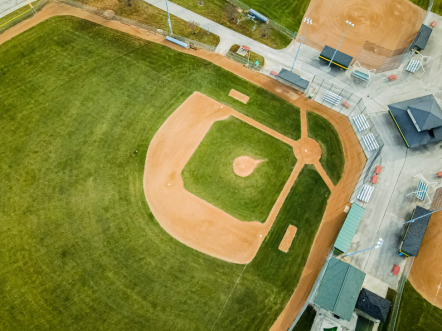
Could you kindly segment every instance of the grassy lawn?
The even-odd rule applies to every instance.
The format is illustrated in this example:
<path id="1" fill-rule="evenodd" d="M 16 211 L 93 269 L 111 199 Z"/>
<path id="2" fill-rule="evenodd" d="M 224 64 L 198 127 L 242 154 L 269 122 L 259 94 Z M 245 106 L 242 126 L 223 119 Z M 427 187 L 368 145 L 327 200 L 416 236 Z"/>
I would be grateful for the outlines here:
<path id="1" fill-rule="evenodd" d="M 228 28 L 238 32 L 261 43 L 276 49 L 281 49 L 286 47 L 291 43 L 292 39 L 286 35 L 274 29 L 270 28 L 269 24 L 258 23 L 253 31 L 255 23 L 249 19 L 247 19 L 245 14 L 238 12 L 238 8 L 225 0 L 203 0 L 204 5 L 202 6 L 198 5 L 200 0 L 174 0 L 173 2 L 179 5 L 203 16 Z M 238 19 L 242 19 L 238 25 Z"/>
<path id="2" fill-rule="evenodd" d="M 264 222 L 268 216 L 289 176 L 295 165 L 296 161 L 292 147 L 254 127 L 234 117 L 215 122 L 185 167 L 182 173 L 185 188 L 190 192 L 242 221 L 257 221 Z M 252 174 L 246 177 L 241 177 L 235 174 L 233 168 L 233 163 L 236 158 L 241 156 L 247 156 L 255 160 L 264 160 L 255 169 Z"/>
<path id="3" fill-rule="evenodd" d="M 26 5 L 12 12 L 7 15 L 0 18 L 0 33 L 1 33 L 9 28 L 14 25 L 32 16 L 33 14 L 29 5 Z M 34 6 L 39 2 L 37 1 L 35 1 L 30 3 Z"/>
<path id="4" fill-rule="evenodd" d="M 165 31 L 169 31 L 169 26 L 167 20 L 167 12 L 160 9 L 141 0 L 75 0 L 77 1 L 102 10 L 113 10 L 116 15 L 130 19 Z M 198 27 L 194 28 L 185 21 L 171 14 L 171 23 L 174 34 L 178 35 L 213 46 L 217 46 L 220 40 L 219 36 Z"/>
<path id="5" fill-rule="evenodd" d="M 433 6 L 432 7 L 431 12 L 435 13 L 439 15 L 442 15 L 442 0 L 434 0 Z M 417 5 L 425 10 L 428 10 L 430 0 L 409 0 L 413 3 Z"/>
<path id="6" fill-rule="evenodd" d="M 386 321 L 385 322 L 381 322 L 378 328 L 378 331 L 389 331 L 389 330 L 394 303 L 396 299 L 397 292 L 394 290 L 390 288 L 388 288 L 386 299 L 390 301 L 391 303 L 391 305 L 389 313 Z"/>
<path id="7" fill-rule="evenodd" d="M 395 331 L 400 331 L 404 330 L 411 331 L 438 331 L 442 330 L 442 310 L 434 306 L 420 295 L 413 287 L 408 280 L 405 285 L 400 305 Z"/>
<path id="8" fill-rule="evenodd" d="M 313 307 L 309 305 L 304 312 L 294 328 L 293 331 L 302 331 L 311 330 L 312 325 L 316 316 L 316 312 L 313 308 Z"/>
<path id="9" fill-rule="evenodd" d="M 307 112 L 308 132 L 308 136 L 316 140 L 321 147 L 322 151 L 320 162 L 327 174 L 335 185 L 338 183 L 342 176 L 344 169 L 345 161 L 343 148 L 338 133 L 331 123 L 321 116 L 313 112 Z"/>
<path id="10" fill-rule="evenodd" d="M 250 55 L 249 60 L 252 64 L 256 62 L 257 61 L 259 61 L 259 65 L 263 66 L 265 62 L 265 61 L 264 57 L 254 52 L 250 51 Z M 236 53 L 240 47 L 241 46 L 236 44 L 232 46 L 229 51 L 235 53 Z M 247 59 L 249 57 L 243 57 Z"/>
<path id="11" fill-rule="evenodd" d="M 176 240 L 164 231 L 152 215 L 144 197 L 143 180 L 146 151 L 154 134 L 171 113 L 189 96 L 197 90 L 229 106 L 284 134 L 295 138 L 300 136 L 299 109 L 278 97 L 206 61 L 72 17 L 53 17 L 3 44 L 0 50 L 0 132 L 0 303 L 0 331 L 31 330 L 215 330 L 268 330 L 287 303 L 299 280 L 330 194 L 327 187 L 315 170 L 306 166 L 297 180 L 274 225 L 254 260 L 246 266 L 225 262 L 194 250 Z M 298 232 L 289 253 L 284 253 L 276 249 L 289 223 L 298 226 Z M 250 101 L 245 105 L 227 96 L 232 87 L 250 96 Z M 241 279 L 231 295 L 232 290 L 241 274 Z"/>

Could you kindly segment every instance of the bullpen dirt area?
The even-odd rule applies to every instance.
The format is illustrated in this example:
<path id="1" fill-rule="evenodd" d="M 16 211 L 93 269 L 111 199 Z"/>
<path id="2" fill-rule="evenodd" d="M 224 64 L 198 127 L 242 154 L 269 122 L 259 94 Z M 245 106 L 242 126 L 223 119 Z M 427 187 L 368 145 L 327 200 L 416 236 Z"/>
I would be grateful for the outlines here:
<path id="1" fill-rule="evenodd" d="M 442 310 L 442 291 L 439 290 L 442 285 L 442 210 L 432 215 L 418 255 L 415 259 L 409 276 L 409 280 L 416 290 L 428 301 Z"/>
<path id="2" fill-rule="evenodd" d="M 356 57 L 366 41 L 376 44 L 389 50 L 401 49 L 409 46 L 417 33 L 427 12 L 407 0 L 374 0 L 370 1 L 362 0 L 312 0 L 304 17 L 311 17 L 313 24 L 307 28 L 306 37 L 306 43 L 319 50 L 325 45 L 336 48 L 347 27 L 346 21 L 354 22 L 354 27 L 350 27 L 339 49 L 353 57 Z M 304 31 L 305 24 L 304 22 L 299 31 Z"/>

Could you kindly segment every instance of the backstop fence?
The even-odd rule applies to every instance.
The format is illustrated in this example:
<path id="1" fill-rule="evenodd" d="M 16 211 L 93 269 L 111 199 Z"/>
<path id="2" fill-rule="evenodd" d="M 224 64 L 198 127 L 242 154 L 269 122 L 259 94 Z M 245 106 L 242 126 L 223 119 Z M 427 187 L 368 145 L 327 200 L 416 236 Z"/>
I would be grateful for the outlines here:
<path id="1" fill-rule="evenodd" d="M 295 39 L 297 34 L 297 32 L 289 29 L 270 19 L 269 19 L 268 23 L 271 28 L 280 32 L 293 39 Z M 252 8 L 240 1 L 236 0 L 227 0 L 227 1 L 236 6 L 240 8 L 244 11 L 248 11 Z"/>
<path id="2" fill-rule="evenodd" d="M 242 64 L 247 67 L 255 71 L 259 71 L 261 70 L 263 66 L 259 64 L 257 65 L 255 65 L 255 63 L 240 55 L 230 51 L 229 50 L 226 54 L 226 57 L 237 62 Z"/>

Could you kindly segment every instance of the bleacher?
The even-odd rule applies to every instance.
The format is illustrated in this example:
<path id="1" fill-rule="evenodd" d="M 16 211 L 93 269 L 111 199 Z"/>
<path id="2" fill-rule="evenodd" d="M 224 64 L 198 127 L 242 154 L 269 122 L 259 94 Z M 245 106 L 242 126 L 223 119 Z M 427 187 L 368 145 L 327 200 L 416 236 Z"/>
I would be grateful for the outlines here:
<path id="1" fill-rule="evenodd" d="M 361 114 L 357 116 L 352 117 L 353 121 L 358 129 L 359 132 L 363 131 L 370 128 L 370 126 L 368 122 L 363 114 Z"/>
<path id="2" fill-rule="evenodd" d="M 363 186 L 360 192 L 357 197 L 358 200 L 368 203 L 373 192 L 374 188 L 375 187 L 368 185 L 363 185 Z"/>
<path id="3" fill-rule="evenodd" d="M 374 135 L 372 134 L 374 133 L 370 133 L 362 138 L 369 152 L 370 151 L 371 151 L 379 148 L 379 144 L 378 144 Z"/>
<path id="4" fill-rule="evenodd" d="M 418 70 L 420 65 L 421 65 L 421 61 L 417 60 L 410 60 L 406 68 L 406 71 L 413 73 L 414 73 Z"/>
<path id="5" fill-rule="evenodd" d="M 342 97 L 330 91 L 327 91 L 323 99 L 323 101 L 329 102 L 330 103 L 336 106 L 339 104 L 342 98 Z"/>
<path id="6" fill-rule="evenodd" d="M 360 71 L 356 70 L 354 70 L 351 74 L 352 76 L 357 78 L 363 81 L 369 81 L 370 77 L 369 75 Z"/>
<path id="7" fill-rule="evenodd" d="M 427 193 L 428 188 L 428 184 L 421 180 L 422 181 L 419 181 L 416 193 L 415 192 L 416 198 L 417 198 L 422 201 L 424 201 Z"/>

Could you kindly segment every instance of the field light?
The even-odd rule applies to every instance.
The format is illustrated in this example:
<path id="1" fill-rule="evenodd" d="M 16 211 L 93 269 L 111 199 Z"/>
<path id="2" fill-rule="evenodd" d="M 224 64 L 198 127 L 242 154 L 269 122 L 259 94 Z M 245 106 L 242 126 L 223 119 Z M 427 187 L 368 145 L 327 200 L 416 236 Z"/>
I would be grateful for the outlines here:
<path id="1" fill-rule="evenodd" d="M 291 71 L 293 71 L 294 65 L 296 61 L 298 55 L 302 44 L 304 39 L 304 38 L 308 25 L 312 25 L 312 19 L 308 17 L 305 17 L 303 20 L 306 24 L 302 38 L 297 51 L 294 61 L 292 65 Z"/>
<path id="2" fill-rule="evenodd" d="M 333 60 L 345 36 L 346 32 L 347 32 L 349 27 L 354 27 L 354 24 L 347 20 L 346 22 L 347 26 L 347 27 L 339 43 L 337 48 L 336 49 L 329 63 L 328 67 L 330 67 L 332 62 L 333 62 Z"/>
<path id="3" fill-rule="evenodd" d="M 385 241 L 381 238 L 379 238 L 375 246 L 370 247 L 356 252 L 343 255 L 342 258 L 353 255 L 369 250 L 374 249 L 378 249 L 382 247 L 384 242 Z"/>

